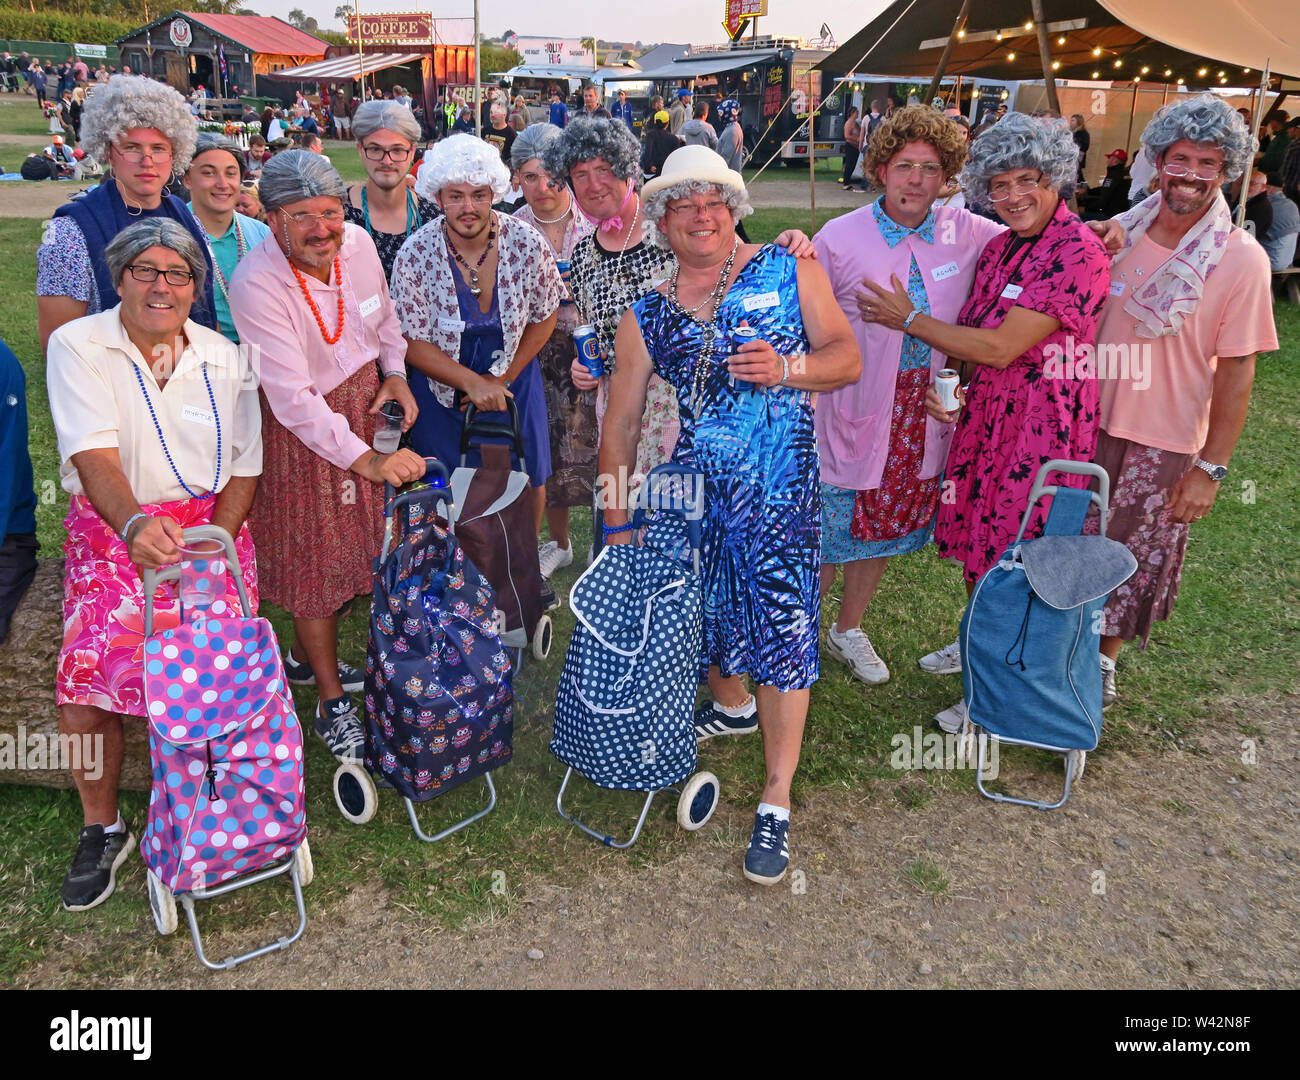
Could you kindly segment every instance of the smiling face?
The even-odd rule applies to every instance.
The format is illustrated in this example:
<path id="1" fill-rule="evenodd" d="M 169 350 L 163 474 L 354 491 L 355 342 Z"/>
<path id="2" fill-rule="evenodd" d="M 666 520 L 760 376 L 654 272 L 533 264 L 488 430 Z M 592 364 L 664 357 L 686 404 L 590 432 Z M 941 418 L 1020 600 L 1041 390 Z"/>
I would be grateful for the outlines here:
<path id="1" fill-rule="evenodd" d="M 447 225 L 457 237 L 467 241 L 473 241 L 486 232 L 491 225 L 493 196 L 491 187 L 466 184 L 445 185 L 438 193 L 437 200 L 446 215 Z"/>
<path id="2" fill-rule="evenodd" d="M 1214 201 L 1223 178 L 1224 153 L 1217 145 L 1196 143 L 1189 140 L 1181 140 L 1168 147 L 1157 159 L 1162 200 L 1166 208 L 1176 215 L 1199 215 Z M 1187 174 L 1180 176 L 1171 176 L 1169 170 Z M 1200 177 L 1212 177 L 1209 181 Z"/>
<path id="3" fill-rule="evenodd" d="M 129 269 L 123 272 L 117 288 L 121 301 L 121 319 L 132 339 L 143 337 L 148 340 L 168 340 L 178 335 L 189 314 L 195 295 L 194 280 L 180 286 L 169 284 L 162 272 L 152 283 L 138 282 Z M 163 272 L 170 271 L 191 272 L 191 268 L 184 258 L 169 248 L 153 246 L 135 258 L 131 265 L 137 268 L 152 267 Z"/>
<path id="4" fill-rule="evenodd" d="M 1045 176 L 1036 168 L 1021 168 L 994 175 L 990 181 L 991 196 L 1007 196 L 994 204 L 997 214 L 1012 230 L 1025 237 L 1038 235 L 1052 217 L 1058 203 L 1058 193 L 1047 185 Z"/>
<path id="5" fill-rule="evenodd" d="M 307 269 L 320 270 L 331 266 L 341 247 L 345 223 L 340 200 L 328 195 L 288 203 L 283 207 L 269 212 L 268 220 L 284 250 L 287 241 L 287 254 L 292 261 Z M 315 215 L 303 224 L 295 224 L 294 217 L 297 213 Z M 323 219 L 318 215 L 336 213 L 338 219 L 332 222 Z"/>
<path id="6" fill-rule="evenodd" d="M 697 265 L 711 265 L 723 258 L 732 249 L 735 238 L 735 223 L 722 191 L 715 187 L 703 192 L 692 192 L 689 196 L 671 200 L 658 226 L 668 240 L 670 246 L 681 262 Z"/>
<path id="7" fill-rule="evenodd" d="M 357 142 L 357 146 L 367 175 L 377 188 L 386 191 L 392 190 L 402 184 L 411 162 L 414 146 L 409 140 L 389 130 L 379 130 Z M 371 160 L 372 155 L 380 160 Z"/>
<path id="8" fill-rule="evenodd" d="M 240 191 L 241 171 L 239 164 L 231 154 L 224 150 L 210 150 L 195 157 L 184 178 L 184 184 L 191 193 L 192 201 L 197 210 L 215 216 L 224 216 L 235 210 Z"/>
<path id="9" fill-rule="evenodd" d="M 944 183 L 945 179 L 938 150 L 929 142 L 915 141 L 906 144 L 888 163 L 877 168 L 877 177 L 885 192 L 884 208 L 893 220 L 907 227 L 915 227 L 923 221 Z"/>
<path id="10" fill-rule="evenodd" d="M 170 177 L 173 158 L 171 141 L 157 128 L 136 128 L 129 130 L 109 148 L 109 163 L 124 198 L 142 206 L 153 207 L 158 205 L 163 188 Z"/>
<path id="11" fill-rule="evenodd" d="M 594 158 L 574 165 L 570 171 L 571 185 L 581 207 L 588 216 L 600 220 L 619 214 L 628 195 L 628 181 L 618 178 L 604 159 Z"/>

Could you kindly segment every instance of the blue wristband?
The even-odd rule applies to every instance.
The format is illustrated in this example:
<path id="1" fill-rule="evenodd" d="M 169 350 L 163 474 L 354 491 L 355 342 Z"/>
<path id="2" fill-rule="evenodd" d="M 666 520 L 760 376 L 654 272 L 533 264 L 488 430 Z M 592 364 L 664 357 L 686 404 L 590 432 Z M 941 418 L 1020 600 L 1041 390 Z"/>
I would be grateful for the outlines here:
<path id="1" fill-rule="evenodd" d="M 631 521 L 621 526 L 612 526 L 602 525 L 603 534 L 606 538 L 620 533 L 632 531 L 635 527 Z"/>
<path id="2" fill-rule="evenodd" d="M 119 539 L 126 543 L 128 534 L 133 523 L 142 518 L 148 518 L 152 516 L 144 512 L 138 512 L 128 519 L 119 535 Z"/>

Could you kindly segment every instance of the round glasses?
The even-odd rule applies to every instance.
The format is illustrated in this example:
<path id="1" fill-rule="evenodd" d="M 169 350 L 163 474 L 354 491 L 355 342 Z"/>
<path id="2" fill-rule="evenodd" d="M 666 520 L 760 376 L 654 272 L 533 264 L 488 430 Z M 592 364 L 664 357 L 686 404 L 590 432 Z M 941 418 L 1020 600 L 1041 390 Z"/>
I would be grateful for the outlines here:
<path id="1" fill-rule="evenodd" d="M 157 146 L 142 148 L 134 144 L 128 144 L 124 147 L 113 147 L 114 152 L 124 161 L 130 164 L 139 164 L 147 158 L 159 162 L 170 161 L 173 157 L 173 151 L 169 147 Z"/>
<path id="2" fill-rule="evenodd" d="M 1043 178 L 1043 174 L 1041 172 L 1036 179 L 1016 181 L 1011 183 L 1000 182 L 990 186 L 990 200 L 994 202 L 1005 201 L 1011 197 L 1024 195 L 1038 188 Z"/>

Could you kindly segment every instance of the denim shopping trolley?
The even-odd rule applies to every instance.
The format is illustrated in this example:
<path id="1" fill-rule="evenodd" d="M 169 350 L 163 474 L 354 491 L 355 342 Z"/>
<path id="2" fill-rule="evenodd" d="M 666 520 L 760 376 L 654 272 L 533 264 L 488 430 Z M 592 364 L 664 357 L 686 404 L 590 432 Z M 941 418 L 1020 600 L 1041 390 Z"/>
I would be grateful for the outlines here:
<path id="1" fill-rule="evenodd" d="M 637 840 L 655 794 L 666 789 L 678 794 L 677 821 L 686 830 L 700 829 L 712 815 L 719 800 L 719 782 L 711 772 L 694 772 L 697 759 L 693 713 L 698 685 L 704 604 L 700 558 L 703 473 L 672 463 L 650 470 L 633 517 L 636 535 L 649 523 L 644 543 L 606 545 L 570 590 L 570 607 L 576 619 L 558 689 L 551 752 L 568 767 L 555 801 L 560 815 L 609 847 L 628 848 Z M 575 769 L 599 787 L 647 792 L 632 837 L 621 842 L 588 826 L 563 808 L 563 795 Z"/>
<path id="2" fill-rule="evenodd" d="M 334 777 L 335 800 L 347 821 L 364 825 L 377 809 L 376 783 L 396 789 L 403 799 L 413 829 L 421 841 L 436 842 L 487 815 L 497 804 L 491 772 L 510 760 L 512 753 L 513 672 L 510 658 L 497 633 L 499 618 L 494 590 L 465 555 L 451 526 L 456 516 L 445 469 L 436 459 L 426 459 L 426 484 L 398 492 L 386 485 L 384 542 L 376 566 L 365 677 L 365 761 L 340 763 Z M 487 806 L 430 836 L 421 827 L 415 807 L 481 777 L 490 795 Z"/>
<path id="3" fill-rule="evenodd" d="M 976 782 L 982 794 L 994 800 L 1053 810 L 1068 801 L 1072 783 L 1082 775 L 1087 752 L 1097 747 L 1102 727 L 1102 679 L 1099 662 L 1102 608 L 1109 594 L 1137 570 L 1136 559 L 1122 543 L 1106 538 L 1110 479 L 1099 465 L 1055 459 L 1045 462 L 1035 479 L 1016 539 L 998 561 L 977 581 L 961 621 L 959 635 L 967 721 L 962 733 L 968 741 L 978 741 Z M 1064 793 L 1054 804 L 987 791 L 983 781 L 988 736 L 1007 744 L 1037 747 L 1064 755 L 1065 762 Z M 1037 501 L 1050 496 L 1053 500 L 1041 538 L 1022 540 Z M 1095 478 L 1097 491 L 1045 484 L 1052 471 Z M 1080 535 L 1091 504 L 1100 510 L 1100 535 Z"/>
<path id="4" fill-rule="evenodd" d="M 302 891 L 314 875 L 305 822 L 302 737 L 273 628 L 267 619 L 253 616 L 232 537 L 217 525 L 185 528 L 183 542 L 216 541 L 225 548 L 222 556 L 144 573 L 144 681 L 152 775 L 148 823 L 140 844 L 151 910 L 160 935 L 177 930 L 177 898 L 185 911 L 197 957 L 209 970 L 227 970 L 246 960 L 293 945 L 305 931 L 306 917 Z M 282 875 L 290 876 L 298 921 L 291 935 L 221 962 L 210 962 L 204 951 L 194 901 L 211 898 Z M 186 587 L 180 587 L 181 620 L 178 626 L 153 634 L 156 591 L 163 582 L 182 580 L 182 574 L 229 573 L 236 585 L 242 611 L 232 616 L 223 598 L 205 608 L 186 609 Z"/>

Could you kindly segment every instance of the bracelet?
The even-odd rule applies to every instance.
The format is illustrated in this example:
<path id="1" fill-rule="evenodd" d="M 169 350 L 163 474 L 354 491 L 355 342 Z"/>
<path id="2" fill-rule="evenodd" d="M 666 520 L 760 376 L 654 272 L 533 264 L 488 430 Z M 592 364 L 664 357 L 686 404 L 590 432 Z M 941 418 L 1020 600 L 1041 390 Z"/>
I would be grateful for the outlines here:
<path id="1" fill-rule="evenodd" d="M 119 539 L 126 543 L 128 534 L 133 523 L 142 518 L 150 518 L 152 515 L 142 511 L 131 516 L 124 525 L 119 535 Z"/>
<path id="2" fill-rule="evenodd" d="M 620 533 L 632 531 L 635 526 L 630 521 L 620 526 L 610 526 L 602 524 L 603 535 L 607 538 Z"/>
<path id="3" fill-rule="evenodd" d="M 790 375 L 790 363 L 787 355 L 781 353 L 781 357 L 783 367 L 782 376 L 778 384 L 782 386 L 786 384 Z"/>
<path id="4" fill-rule="evenodd" d="M 918 315 L 923 314 L 920 308 L 914 307 L 902 324 L 902 331 L 907 332 L 912 322 Z"/>
<path id="5" fill-rule="evenodd" d="M 405 372 L 397 371 L 384 372 L 385 377 L 394 376 L 398 377 L 409 384 L 409 377 Z"/>

